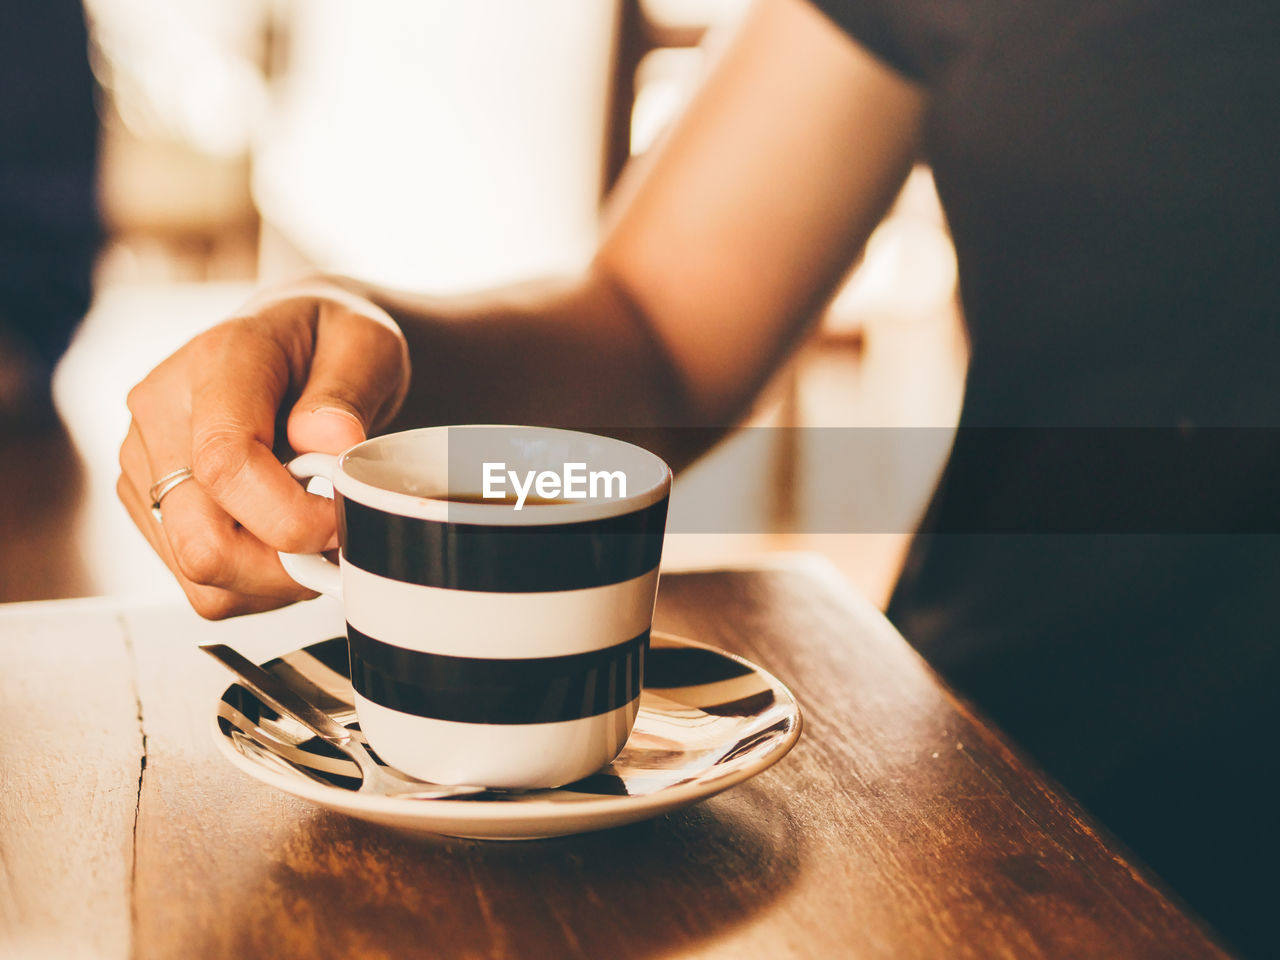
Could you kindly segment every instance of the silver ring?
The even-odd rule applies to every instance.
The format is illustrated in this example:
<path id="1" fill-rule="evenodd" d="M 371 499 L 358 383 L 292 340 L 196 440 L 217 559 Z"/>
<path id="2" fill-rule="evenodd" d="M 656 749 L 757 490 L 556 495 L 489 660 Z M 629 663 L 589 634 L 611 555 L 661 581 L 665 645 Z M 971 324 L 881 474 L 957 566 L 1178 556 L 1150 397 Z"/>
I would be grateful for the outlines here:
<path id="1" fill-rule="evenodd" d="M 148 491 L 148 496 L 151 501 L 150 510 L 157 523 L 163 523 L 161 508 L 161 502 L 166 495 L 183 482 L 193 477 L 193 470 L 189 467 L 182 467 L 166 474 L 153 483 Z"/>

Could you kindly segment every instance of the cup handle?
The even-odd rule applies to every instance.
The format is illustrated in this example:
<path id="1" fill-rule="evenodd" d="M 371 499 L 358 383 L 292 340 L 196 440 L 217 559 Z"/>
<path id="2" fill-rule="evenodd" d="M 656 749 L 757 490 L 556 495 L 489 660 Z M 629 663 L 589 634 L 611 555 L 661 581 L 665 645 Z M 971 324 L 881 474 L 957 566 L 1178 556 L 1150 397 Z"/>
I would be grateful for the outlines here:
<path id="1" fill-rule="evenodd" d="M 339 599 L 342 595 L 340 567 L 327 559 L 321 554 L 297 554 L 280 552 L 279 557 L 282 565 L 287 574 L 302 586 Z M 286 467 L 293 476 L 301 481 L 308 481 L 317 478 L 329 481 L 330 486 L 338 457 L 322 453 L 306 453 L 290 461 Z"/>

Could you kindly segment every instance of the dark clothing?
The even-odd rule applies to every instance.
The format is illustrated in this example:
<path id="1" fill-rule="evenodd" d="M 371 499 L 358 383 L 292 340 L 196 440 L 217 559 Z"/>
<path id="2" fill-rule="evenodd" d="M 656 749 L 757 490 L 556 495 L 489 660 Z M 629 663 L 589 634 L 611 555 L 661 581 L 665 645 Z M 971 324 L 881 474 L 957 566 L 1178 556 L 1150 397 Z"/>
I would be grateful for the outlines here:
<path id="1" fill-rule="evenodd" d="M 1222 427 L 1280 427 L 1280 312 L 1273 289 L 1280 238 L 1280 6 L 1271 0 L 822 0 L 817 4 L 873 53 L 930 90 L 925 147 L 955 240 L 972 356 L 956 449 L 897 591 L 889 616 L 957 689 L 971 697 L 1241 949 L 1266 953 L 1268 910 L 1280 893 L 1272 866 L 1279 855 L 1272 788 L 1280 779 L 1280 753 L 1273 743 L 1280 694 L 1280 535 L 1246 532 L 1252 508 L 1271 510 L 1280 482 L 1280 462 L 1267 429 L 1252 434 L 1256 455 L 1197 480 L 1196 495 L 1228 509 L 1237 521 L 1193 535 L 1175 522 L 1140 534 L 1098 526 L 1025 525 L 1013 534 L 985 532 L 974 516 L 998 515 L 1006 498 L 1079 481 L 1057 469 L 1054 428 L 1133 427 L 1191 435 Z M 1007 428 L 995 446 L 982 427 Z"/>
<path id="2" fill-rule="evenodd" d="M 90 70 L 84 14 L 80 0 L 41 0 L 37 3 L 3 3 L 5 27 L 0 30 L 0 342 L 17 343 L 35 365 L 51 370 L 87 308 L 91 291 L 91 271 L 100 235 L 96 196 L 98 133 L 94 80 Z"/>

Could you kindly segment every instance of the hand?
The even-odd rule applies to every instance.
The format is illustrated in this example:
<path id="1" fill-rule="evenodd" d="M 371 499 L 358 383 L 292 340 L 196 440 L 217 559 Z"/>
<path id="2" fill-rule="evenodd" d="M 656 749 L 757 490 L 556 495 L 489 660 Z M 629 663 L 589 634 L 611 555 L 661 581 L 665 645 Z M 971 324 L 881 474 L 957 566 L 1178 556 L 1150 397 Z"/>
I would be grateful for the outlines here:
<path id="1" fill-rule="evenodd" d="M 313 282 L 254 298 L 237 316 L 188 342 L 131 390 L 127 403 L 133 419 L 121 450 L 117 493 L 140 530 L 172 571 L 197 612 L 212 620 L 273 608 L 316 595 L 287 577 L 275 552 L 312 552 L 337 546 L 332 502 L 306 493 L 273 452 L 284 413 L 288 444 L 296 452 L 342 452 L 391 419 L 404 399 L 409 379 L 408 351 L 399 328 L 381 308 L 332 284 Z M 195 475 L 164 496 L 161 524 L 152 515 L 146 491 L 157 478 L 188 465 Z"/>

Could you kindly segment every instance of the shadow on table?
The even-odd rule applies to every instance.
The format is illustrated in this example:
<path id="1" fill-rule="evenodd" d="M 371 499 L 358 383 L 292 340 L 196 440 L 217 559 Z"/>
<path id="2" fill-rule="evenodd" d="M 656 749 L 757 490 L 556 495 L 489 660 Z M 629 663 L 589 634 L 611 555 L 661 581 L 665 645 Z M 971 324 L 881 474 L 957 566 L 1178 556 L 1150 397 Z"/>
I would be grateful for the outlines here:
<path id="1" fill-rule="evenodd" d="M 322 811 L 302 822 L 275 853 L 264 889 L 252 894 L 260 921 L 241 925 L 236 947 L 247 956 L 256 956 L 268 944 L 281 956 L 647 957 L 695 944 L 762 913 L 795 881 L 803 858 L 804 846 L 789 820 L 759 815 L 767 806 L 751 784 L 694 807 L 646 823 L 568 838 L 507 843 L 416 837 Z M 274 918 L 263 915 L 266 904 L 273 904 Z"/>

